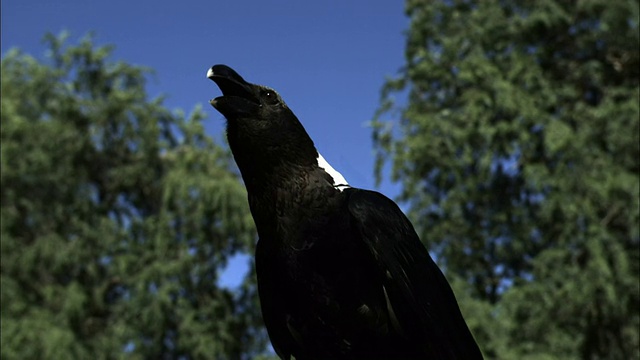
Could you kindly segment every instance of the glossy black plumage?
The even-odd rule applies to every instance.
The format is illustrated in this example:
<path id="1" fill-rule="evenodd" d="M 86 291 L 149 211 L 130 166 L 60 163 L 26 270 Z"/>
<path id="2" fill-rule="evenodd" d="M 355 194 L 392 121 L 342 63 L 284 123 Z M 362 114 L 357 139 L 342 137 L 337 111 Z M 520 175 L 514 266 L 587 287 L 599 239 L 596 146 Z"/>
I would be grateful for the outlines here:
<path id="1" fill-rule="evenodd" d="M 259 234 L 256 255 L 259 293 L 264 321 L 274 348 L 281 358 L 313 359 L 482 359 L 481 354 L 461 314 L 450 286 L 420 241 L 411 224 L 394 202 L 380 193 L 339 185 L 341 176 L 324 165 L 312 141 L 299 121 L 276 92 L 269 88 L 248 83 L 228 66 L 216 65 L 209 70 L 208 77 L 217 83 L 224 95 L 210 101 L 227 119 L 227 134 L 230 146 L 248 191 L 249 203 Z"/>

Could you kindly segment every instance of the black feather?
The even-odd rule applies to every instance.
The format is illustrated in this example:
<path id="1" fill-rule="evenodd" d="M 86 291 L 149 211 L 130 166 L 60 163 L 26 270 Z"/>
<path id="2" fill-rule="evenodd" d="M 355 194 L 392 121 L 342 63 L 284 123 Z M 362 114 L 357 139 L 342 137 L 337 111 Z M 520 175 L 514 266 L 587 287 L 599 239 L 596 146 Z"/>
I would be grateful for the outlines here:
<path id="1" fill-rule="evenodd" d="M 312 141 L 297 118 L 273 89 L 249 83 L 228 67 L 216 64 L 207 75 L 222 89 L 223 96 L 213 99 L 210 103 L 227 118 L 227 134 L 230 146 L 248 191 L 250 208 L 259 233 L 256 255 L 259 294 L 264 321 L 275 351 L 283 359 L 405 359 L 481 359 L 482 355 L 460 312 L 454 295 L 447 281 L 422 244 L 409 221 L 395 203 L 380 193 L 352 188 L 336 182 L 341 176 L 331 172 L 322 162 Z"/>

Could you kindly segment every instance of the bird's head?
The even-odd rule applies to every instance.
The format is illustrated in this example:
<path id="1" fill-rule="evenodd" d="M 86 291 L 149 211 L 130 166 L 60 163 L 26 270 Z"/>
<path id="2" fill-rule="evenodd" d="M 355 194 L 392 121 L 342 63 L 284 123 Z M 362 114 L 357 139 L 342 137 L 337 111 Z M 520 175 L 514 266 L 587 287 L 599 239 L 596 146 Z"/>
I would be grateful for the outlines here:
<path id="1" fill-rule="evenodd" d="M 310 166 L 317 163 L 318 154 L 311 139 L 308 135 L 300 122 L 275 90 L 265 86 L 253 84 L 246 81 L 235 71 L 226 65 L 215 65 L 208 70 L 207 77 L 216 83 L 222 92 L 222 96 L 214 98 L 210 102 L 213 107 L 227 118 L 227 135 L 231 149 L 243 175 L 252 172 L 271 170 L 285 162 L 289 165 Z"/>
<path id="2" fill-rule="evenodd" d="M 211 105 L 226 117 L 230 121 L 235 121 L 252 120 L 256 121 L 278 117 L 282 114 L 290 111 L 284 102 L 276 91 L 268 87 L 249 83 L 242 78 L 236 71 L 225 65 L 215 65 L 208 70 L 207 77 L 216 83 L 224 95 L 215 98 L 210 101 Z"/>

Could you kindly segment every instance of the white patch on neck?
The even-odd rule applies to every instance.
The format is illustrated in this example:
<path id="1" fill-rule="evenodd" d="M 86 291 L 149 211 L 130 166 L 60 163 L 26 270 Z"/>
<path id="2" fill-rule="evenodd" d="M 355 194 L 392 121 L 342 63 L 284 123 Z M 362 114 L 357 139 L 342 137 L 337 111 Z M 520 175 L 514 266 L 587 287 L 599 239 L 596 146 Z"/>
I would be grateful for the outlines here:
<path id="1" fill-rule="evenodd" d="M 346 188 L 350 187 L 348 183 L 345 178 L 328 163 L 319 152 L 318 154 L 317 161 L 319 167 L 329 174 L 333 179 L 333 185 L 337 190 L 342 191 Z"/>

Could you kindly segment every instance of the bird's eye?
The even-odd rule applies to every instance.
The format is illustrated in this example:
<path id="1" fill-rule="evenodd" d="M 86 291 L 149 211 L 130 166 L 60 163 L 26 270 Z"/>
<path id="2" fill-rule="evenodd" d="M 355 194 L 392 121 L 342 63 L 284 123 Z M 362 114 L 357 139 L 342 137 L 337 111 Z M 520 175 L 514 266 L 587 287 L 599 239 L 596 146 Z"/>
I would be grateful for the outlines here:
<path id="1" fill-rule="evenodd" d="M 269 103 L 274 104 L 278 102 L 278 97 L 274 90 L 266 90 L 263 92 L 263 96 L 267 101 Z"/>

